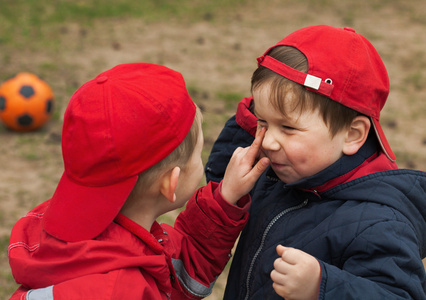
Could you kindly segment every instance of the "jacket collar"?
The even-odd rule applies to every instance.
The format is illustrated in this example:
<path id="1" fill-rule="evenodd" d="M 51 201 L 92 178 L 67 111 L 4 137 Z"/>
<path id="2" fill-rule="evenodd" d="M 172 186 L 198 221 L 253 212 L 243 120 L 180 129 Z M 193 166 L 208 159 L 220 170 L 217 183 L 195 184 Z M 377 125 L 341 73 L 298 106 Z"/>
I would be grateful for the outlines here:
<path id="1" fill-rule="evenodd" d="M 289 184 L 285 184 L 285 188 L 297 188 L 321 193 L 333 187 L 348 181 L 373 173 L 393 169 L 397 169 L 397 165 L 393 162 L 389 161 L 382 151 L 381 153 L 377 140 L 374 135 L 370 134 L 365 143 L 356 154 L 349 156 L 345 155 L 328 167 L 314 175 Z M 266 175 L 273 180 L 279 180 L 271 168 Z"/>
<path id="2" fill-rule="evenodd" d="M 253 103 L 253 98 L 251 97 L 244 97 L 239 103 L 237 109 L 236 116 L 236 120 L 237 124 L 251 135 L 254 137 L 256 133 L 257 127 L 257 118 L 251 111 Z"/>
<path id="3" fill-rule="evenodd" d="M 149 232 L 141 226 L 125 216 L 123 214 L 119 213 L 116 217 L 114 221 L 135 235 L 140 239 L 147 244 L 147 246 L 157 254 L 161 254 L 163 251 L 163 246 L 159 242 L 154 236 L 153 234 L 157 233 L 158 231 L 162 231 L 160 225 L 155 221 L 153 225 L 150 232 Z"/>

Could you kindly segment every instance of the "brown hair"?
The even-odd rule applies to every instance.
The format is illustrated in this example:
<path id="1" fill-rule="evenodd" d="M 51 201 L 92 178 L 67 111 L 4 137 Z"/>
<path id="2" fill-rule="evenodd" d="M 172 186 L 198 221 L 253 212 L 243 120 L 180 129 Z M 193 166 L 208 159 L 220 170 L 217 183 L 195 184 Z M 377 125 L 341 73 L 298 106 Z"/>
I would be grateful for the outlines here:
<path id="1" fill-rule="evenodd" d="M 313 111 L 318 110 L 329 130 L 331 136 L 334 137 L 339 131 L 349 127 L 353 120 L 359 113 L 352 109 L 342 105 L 326 97 L 308 90 L 304 87 L 286 78 L 263 66 L 259 66 L 253 74 L 251 82 L 251 89 L 252 91 L 266 83 L 271 83 L 271 96 L 270 101 L 271 105 L 285 116 L 287 116 L 288 104 L 286 107 L 284 100 L 287 93 L 292 92 L 294 96 L 292 100 L 292 111 L 297 111 L 301 112 L 307 109 Z M 305 55 L 296 48 L 288 46 L 278 46 L 271 50 L 268 55 L 289 66 L 302 72 L 307 73 L 309 68 L 308 61 Z"/>
<path id="2" fill-rule="evenodd" d="M 193 123 L 188 133 L 185 138 L 179 146 L 165 158 L 150 168 L 140 174 L 137 182 L 135 186 L 142 192 L 148 190 L 155 180 L 163 173 L 170 170 L 176 166 L 180 167 L 181 169 L 185 169 L 187 163 L 191 157 L 198 140 L 201 128 L 202 116 L 200 109 L 197 106 L 196 112 Z"/>

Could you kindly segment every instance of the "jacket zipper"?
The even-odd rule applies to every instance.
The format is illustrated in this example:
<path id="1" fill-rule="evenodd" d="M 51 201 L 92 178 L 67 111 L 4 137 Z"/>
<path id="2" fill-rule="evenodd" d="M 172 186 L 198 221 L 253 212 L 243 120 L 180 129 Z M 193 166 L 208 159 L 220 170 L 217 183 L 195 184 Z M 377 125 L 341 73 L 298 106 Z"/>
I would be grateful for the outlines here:
<path id="1" fill-rule="evenodd" d="M 251 276 L 254 266 L 255 262 L 261 251 L 264 245 L 265 240 L 269 232 L 272 227 L 280 218 L 288 213 L 301 208 L 307 205 L 308 201 L 308 199 L 306 199 L 303 203 L 299 204 L 299 205 L 288 208 L 281 212 L 273 218 L 266 228 L 263 234 L 261 242 L 257 250 L 254 255 L 252 260 L 250 266 L 247 276 L 246 283 L 246 295 L 244 299 L 245 300 L 247 300 L 249 296 L 250 289 L 249 284 Z"/>

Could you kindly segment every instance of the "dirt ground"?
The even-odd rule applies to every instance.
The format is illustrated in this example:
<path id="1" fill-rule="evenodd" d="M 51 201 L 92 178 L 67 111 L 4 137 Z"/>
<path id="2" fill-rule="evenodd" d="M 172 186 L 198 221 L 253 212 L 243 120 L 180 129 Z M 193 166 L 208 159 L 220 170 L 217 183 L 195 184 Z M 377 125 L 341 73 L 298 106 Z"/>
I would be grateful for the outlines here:
<path id="1" fill-rule="evenodd" d="M 56 96 L 56 112 L 59 117 L 48 123 L 41 131 L 19 134 L 0 127 L 0 299 L 7 299 L 16 287 L 11 276 L 6 255 L 8 241 L 13 224 L 30 209 L 52 195 L 63 170 L 60 145 L 62 116 L 70 96 L 80 85 L 102 71 L 121 63 L 141 61 L 163 64 L 182 73 L 195 102 L 203 108 L 205 141 L 204 160 L 206 160 L 212 144 L 226 121 L 235 111 L 237 101 L 243 96 L 249 95 L 250 76 L 256 67 L 256 57 L 269 47 L 294 30 L 308 25 L 325 24 L 341 27 L 350 26 L 371 40 L 381 55 L 388 69 L 392 90 L 382 115 L 382 122 L 388 139 L 398 158 L 399 167 L 426 170 L 426 59 L 426 2 L 420 1 L 351 1 L 276 1 L 254 2 L 220 14 L 206 14 L 205 20 L 198 22 L 188 22 L 184 20 L 171 20 L 166 23 L 149 23 L 136 19 L 112 19 L 96 22 L 91 27 L 73 23 L 65 23 L 44 32 L 60 42 L 56 49 L 43 50 L 11 49 L 0 45 L 0 52 L 9 51 L 8 60 L 3 62 L 0 72 L 11 73 L 25 71 L 40 73 L 52 87 Z M 227 272 L 218 278 L 214 292 L 208 299 L 221 299 Z M 169 220 L 173 221 L 174 215 L 170 213 Z"/>

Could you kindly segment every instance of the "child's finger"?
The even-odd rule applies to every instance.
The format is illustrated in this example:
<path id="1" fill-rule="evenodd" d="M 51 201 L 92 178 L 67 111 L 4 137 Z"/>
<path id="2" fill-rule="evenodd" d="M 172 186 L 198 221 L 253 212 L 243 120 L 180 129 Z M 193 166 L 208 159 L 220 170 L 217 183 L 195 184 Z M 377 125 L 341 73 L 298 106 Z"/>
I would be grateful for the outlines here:
<path id="1" fill-rule="evenodd" d="M 259 156 L 259 152 L 261 147 L 266 130 L 267 129 L 263 128 L 262 129 L 256 132 L 256 136 L 255 139 L 249 149 L 247 153 L 248 156 L 253 159 L 253 161 Z"/>
<path id="2" fill-rule="evenodd" d="M 262 173 L 268 168 L 269 164 L 269 159 L 265 157 L 264 157 L 258 161 L 252 169 L 249 174 L 253 179 L 255 181 L 259 178 Z"/>
<path id="3" fill-rule="evenodd" d="M 286 248 L 284 246 L 280 245 L 279 244 L 276 248 L 277 254 L 281 257 L 284 252 Z"/>
<path id="4" fill-rule="evenodd" d="M 275 272 L 280 273 L 278 274 L 286 275 L 289 273 L 292 266 L 292 265 L 289 264 L 282 259 L 280 258 L 279 258 L 274 261 L 273 265 Z"/>
<path id="5" fill-rule="evenodd" d="M 287 263 L 293 265 L 297 264 L 297 262 L 303 259 L 303 257 L 306 253 L 303 252 L 297 249 L 289 247 L 283 247 L 284 249 L 283 253 L 281 255 L 281 259 Z"/>
<path id="6" fill-rule="evenodd" d="M 279 285 L 284 285 L 286 281 L 286 275 L 279 271 L 275 269 L 271 271 L 270 276 L 273 282 Z"/>

